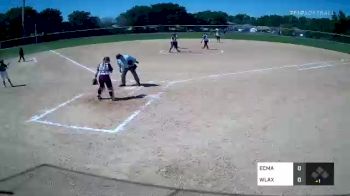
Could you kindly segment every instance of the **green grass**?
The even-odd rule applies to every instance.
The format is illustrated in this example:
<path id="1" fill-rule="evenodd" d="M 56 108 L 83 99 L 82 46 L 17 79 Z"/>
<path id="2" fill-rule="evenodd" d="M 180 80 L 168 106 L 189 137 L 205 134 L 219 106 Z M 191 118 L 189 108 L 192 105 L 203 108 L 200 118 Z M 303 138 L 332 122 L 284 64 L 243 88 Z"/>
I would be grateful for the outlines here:
<path id="1" fill-rule="evenodd" d="M 139 40 L 158 39 L 169 39 L 170 33 L 151 33 L 147 34 L 126 34 L 105 36 L 101 36 L 80 38 L 68 39 L 56 41 L 37 44 L 28 45 L 22 46 L 26 54 L 34 53 L 49 50 L 76 46 L 93 44 L 114 42 L 123 41 Z M 279 36 L 268 34 L 260 34 L 238 33 L 234 33 L 232 34 L 228 34 L 223 37 L 226 39 L 249 40 L 265 41 L 274 42 L 288 43 L 300 45 L 310 46 L 314 47 L 327 49 L 345 53 L 350 53 L 350 44 L 341 43 L 332 41 L 312 39 L 303 38 L 299 38 L 284 36 Z M 5 49 L 0 49 L 0 58 L 9 58 L 14 57 L 18 55 L 18 47 L 11 48 Z M 180 38 L 193 38 L 200 39 L 202 33 L 196 32 L 189 33 L 179 33 Z"/>

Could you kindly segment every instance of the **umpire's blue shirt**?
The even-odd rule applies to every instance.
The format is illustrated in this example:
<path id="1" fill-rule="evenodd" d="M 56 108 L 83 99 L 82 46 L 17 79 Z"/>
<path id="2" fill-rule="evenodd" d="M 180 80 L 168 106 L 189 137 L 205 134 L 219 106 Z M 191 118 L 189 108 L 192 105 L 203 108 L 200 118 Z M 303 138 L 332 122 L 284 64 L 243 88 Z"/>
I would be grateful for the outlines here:
<path id="1" fill-rule="evenodd" d="M 123 71 L 126 69 L 127 69 L 131 66 L 133 66 L 136 62 L 137 61 L 136 58 L 133 57 L 129 55 L 121 55 L 124 56 L 120 59 L 117 59 L 117 64 L 118 64 L 120 69 Z M 131 61 L 133 62 L 132 65 L 128 65 L 128 63 L 126 62 Z"/>

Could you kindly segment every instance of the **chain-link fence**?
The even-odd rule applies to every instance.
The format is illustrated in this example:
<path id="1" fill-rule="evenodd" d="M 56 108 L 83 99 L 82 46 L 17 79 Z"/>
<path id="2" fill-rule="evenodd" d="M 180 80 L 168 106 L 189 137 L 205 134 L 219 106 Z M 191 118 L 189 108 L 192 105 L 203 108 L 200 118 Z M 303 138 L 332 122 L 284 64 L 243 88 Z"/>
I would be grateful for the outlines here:
<path id="1" fill-rule="evenodd" d="M 239 25 L 149 25 L 147 26 L 136 26 L 114 27 L 105 28 L 89 29 L 70 31 L 51 33 L 42 33 L 26 37 L 7 40 L 0 42 L 0 48 L 7 48 L 22 45 L 32 44 L 67 39 L 85 37 L 111 35 L 137 33 L 150 33 L 183 32 L 206 32 L 214 35 L 218 29 L 221 35 L 233 35 L 236 33 L 250 35 L 269 35 L 286 36 L 302 38 L 320 39 L 325 40 L 347 43 L 350 43 L 350 35 L 343 35 L 339 34 L 315 31 L 305 30 L 294 28 L 269 27 L 265 26 Z"/>

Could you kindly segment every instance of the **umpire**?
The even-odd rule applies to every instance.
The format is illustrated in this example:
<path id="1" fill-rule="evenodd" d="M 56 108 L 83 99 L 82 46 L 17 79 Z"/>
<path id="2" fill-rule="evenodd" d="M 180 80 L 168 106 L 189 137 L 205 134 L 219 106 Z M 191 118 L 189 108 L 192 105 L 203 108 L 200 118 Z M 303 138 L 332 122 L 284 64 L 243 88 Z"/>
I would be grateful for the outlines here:
<path id="1" fill-rule="evenodd" d="M 117 63 L 119 66 L 121 74 L 121 84 L 118 86 L 123 87 L 126 85 L 126 75 L 129 70 L 132 74 L 136 82 L 137 86 L 141 86 L 139 78 L 137 73 L 136 72 L 137 65 L 135 64 L 139 63 L 135 58 L 131 56 L 126 54 L 122 55 L 123 54 L 118 54 L 116 55 Z"/>

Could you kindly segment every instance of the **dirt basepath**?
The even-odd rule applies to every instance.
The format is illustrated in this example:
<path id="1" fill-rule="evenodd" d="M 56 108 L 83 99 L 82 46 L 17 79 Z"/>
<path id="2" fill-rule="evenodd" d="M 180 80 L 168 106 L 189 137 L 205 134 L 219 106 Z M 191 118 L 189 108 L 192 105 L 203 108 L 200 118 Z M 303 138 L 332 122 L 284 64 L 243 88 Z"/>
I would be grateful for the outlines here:
<path id="1" fill-rule="evenodd" d="M 181 53 L 167 53 L 169 43 L 165 40 L 123 42 L 76 47 L 38 53 L 28 57 L 36 60 L 19 64 L 12 60 L 9 75 L 16 84 L 28 84 L 24 87 L 0 89 L 0 100 L 2 104 L 0 112 L 0 177 L 2 178 L 40 164 L 45 163 L 104 176 L 166 186 L 233 193 L 258 194 L 342 194 L 350 192 L 347 181 L 350 175 L 346 168 L 350 163 L 348 133 L 350 109 L 350 77 L 350 55 L 309 47 L 263 42 L 223 40 L 223 43 L 210 42 L 211 50 L 202 50 L 199 40 L 180 40 Z M 335 162 L 335 187 L 295 187 L 269 188 L 256 186 L 256 165 L 258 161 L 312 162 L 321 161 Z M 145 87 L 118 88 L 119 74 L 116 69 L 113 76 L 116 95 L 123 100 L 113 102 L 109 100 L 96 101 L 96 86 L 91 86 L 92 73 L 105 55 L 113 58 L 117 52 L 132 54 L 140 61 L 138 72 Z M 38 121 L 27 122 L 34 115 L 41 115 Z M 131 73 L 128 77 L 128 84 L 133 84 Z"/>

